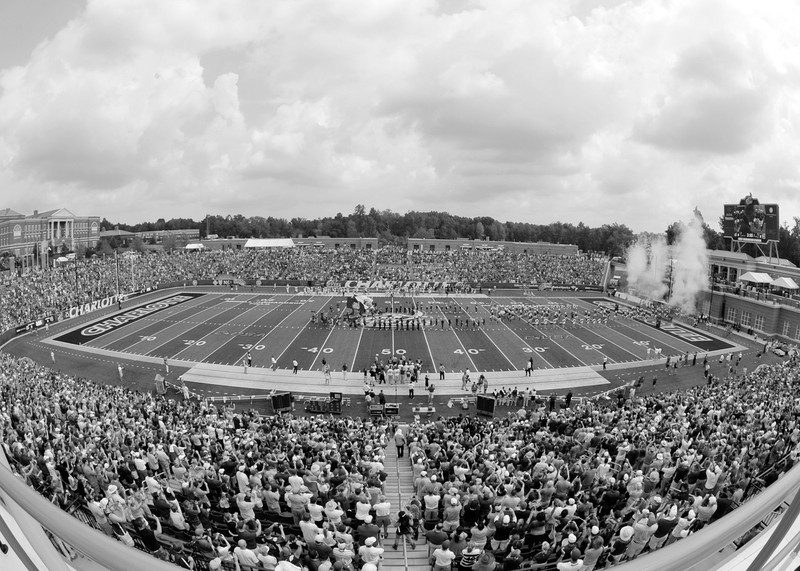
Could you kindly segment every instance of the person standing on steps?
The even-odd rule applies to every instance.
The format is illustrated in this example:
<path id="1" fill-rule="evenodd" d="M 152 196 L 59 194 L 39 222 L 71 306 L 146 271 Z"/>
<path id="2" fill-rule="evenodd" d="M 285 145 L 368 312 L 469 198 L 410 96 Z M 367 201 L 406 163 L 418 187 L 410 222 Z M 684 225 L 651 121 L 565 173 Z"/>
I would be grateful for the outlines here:
<path id="1" fill-rule="evenodd" d="M 387 499 L 385 495 L 381 493 L 372 507 L 375 511 L 375 523 L 382 531 L 382 537 L 386 539 L 389 537 L 388 530 L 389 525 L 391 522 L 391 504 Z"/>
<path id="2" fill-rule="evenodd" d="M 416 544 L 414 538 L 412 537 L 413 533 L 413 526 L 411 517 L 406 512 L 401 510 L 397 513 L 396 530 L 396 534 L 395 541 L 393 545 L 393 549 L 397 550 L 401 537 L 408 541 L 412 550 L 416 549 Z"/>
<path id="3" fill-rule="evenodd" d="M 408 390 L 409 398 L 412 399 L 414 398 L 414 393 L 416 385 L 416 380 L 412 377 L 409 381 L 408 386 Z"/>
<path id="4" fill-rule="evenodd" d="M 398 458 L 402 458 L 404 455 L 404 450 L 406 443 L 406 438 L 402 431 L 402 429 L 398 427 L 394 435 L 394 440 L 397 450 L 397 454 Z"/>
<path id="5" fill-rule="evenodd" d="M 435 385 L 432 383 L 430 383 L 427 390 L 428 390 L 428 404 L 431 405 L 433 404 L 434 400 Z"/>
<path id="6" fill-rule="evenodd" d="M 443 364 L 440 364 L 439 369 L 439 380 L 445 380 L 445 368 Z"/>
<path id="7" fill-rule="evenodd" d="M 297 374 L 298 372 L 298 364 L 297 360 L 293 360 L 292 364 L 293 366 L 293 374 Z"/>

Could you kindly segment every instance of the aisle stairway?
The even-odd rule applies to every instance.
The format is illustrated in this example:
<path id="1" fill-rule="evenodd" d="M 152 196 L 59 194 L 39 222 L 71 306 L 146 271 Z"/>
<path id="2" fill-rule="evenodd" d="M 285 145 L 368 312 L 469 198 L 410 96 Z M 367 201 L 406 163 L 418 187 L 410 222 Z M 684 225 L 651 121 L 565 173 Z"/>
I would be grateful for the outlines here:
<path id="1" fill-rule="evenodd" d="M 385 485 L 385 495 L 392 504 L 392 513 L 393 517 L 408 504 L 413 495 L 413 474 L 410 461 L 407 455 L 402 458 L 397 458 L 397 450 L 392 440 L 386 449 L 385 469 L 388 475 Z M 421 532 L 414 551 L 407 542 L 399 543 L 397 552 L 392 547 L 395 537 L 395 527 L 391 526 L 389 530 L 389 538 L 383 541 L 386 550 L 382 567 L 383 571 L 430 571 L 430 566 L 427 559 L 427 547 L 424 537 Z M 404 432 L 407 427 L 403 426 Z"/>

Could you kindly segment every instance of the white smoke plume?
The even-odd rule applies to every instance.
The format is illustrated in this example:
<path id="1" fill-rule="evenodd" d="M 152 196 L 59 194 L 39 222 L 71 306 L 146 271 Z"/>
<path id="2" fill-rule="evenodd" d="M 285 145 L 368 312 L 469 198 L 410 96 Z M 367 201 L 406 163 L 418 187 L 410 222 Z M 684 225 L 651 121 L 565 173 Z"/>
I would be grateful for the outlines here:
<path id="1" fill-rule="evenodd" d="M 673 280 L 672 295 L 669 303 L 687 313 L 695 313 L 698 294 L 708 287 L 709 258 L 703 233 L 703 225 L 702 220 L 696 212 L 688 224 L 684 224 L 677 240 L 673 247 Z"/>
<path id="2" fill-rule="evenodd" d="M 651 236 L 641 235 L 635 244 L 630 246 L 626 254 L 627 266 L 627 274 L 628 286 L 632 293 L 646 299 L 661 300 L 667 292 L 668 288 L 666 281 L 669 264 L 668 250 L 665 238 L 661 236 Z"/>

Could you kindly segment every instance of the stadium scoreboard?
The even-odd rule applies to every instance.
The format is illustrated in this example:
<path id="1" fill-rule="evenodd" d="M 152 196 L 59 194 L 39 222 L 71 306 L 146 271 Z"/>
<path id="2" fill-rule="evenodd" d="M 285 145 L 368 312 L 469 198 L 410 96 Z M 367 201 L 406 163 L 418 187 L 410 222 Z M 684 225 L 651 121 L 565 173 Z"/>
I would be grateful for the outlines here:
<path id="1" fill-rule="evenodd" d="M 758 199 L 753 198 L 751 194 L 739 201 L 739 204 L 724 204 L 723 235 L 736 241 L 759 243 L 775 242 L 779 241 L 779 208 L 777 204 L 760 204 Z"/>

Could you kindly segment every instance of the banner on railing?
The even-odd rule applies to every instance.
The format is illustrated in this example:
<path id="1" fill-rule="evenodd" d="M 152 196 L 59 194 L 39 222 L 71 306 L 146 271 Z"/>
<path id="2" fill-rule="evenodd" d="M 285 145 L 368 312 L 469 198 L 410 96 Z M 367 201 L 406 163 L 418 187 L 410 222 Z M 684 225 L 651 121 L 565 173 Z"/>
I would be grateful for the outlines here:
<path id="1" fill-rule="evenodd" d="M 48 314 L 38 319 L 19 326 L 15 328 L 15 332 L 17 335 L 37 329 L 44 326 L 47 324 L 54 323 L 57 319 L 56 314 Z"/>

